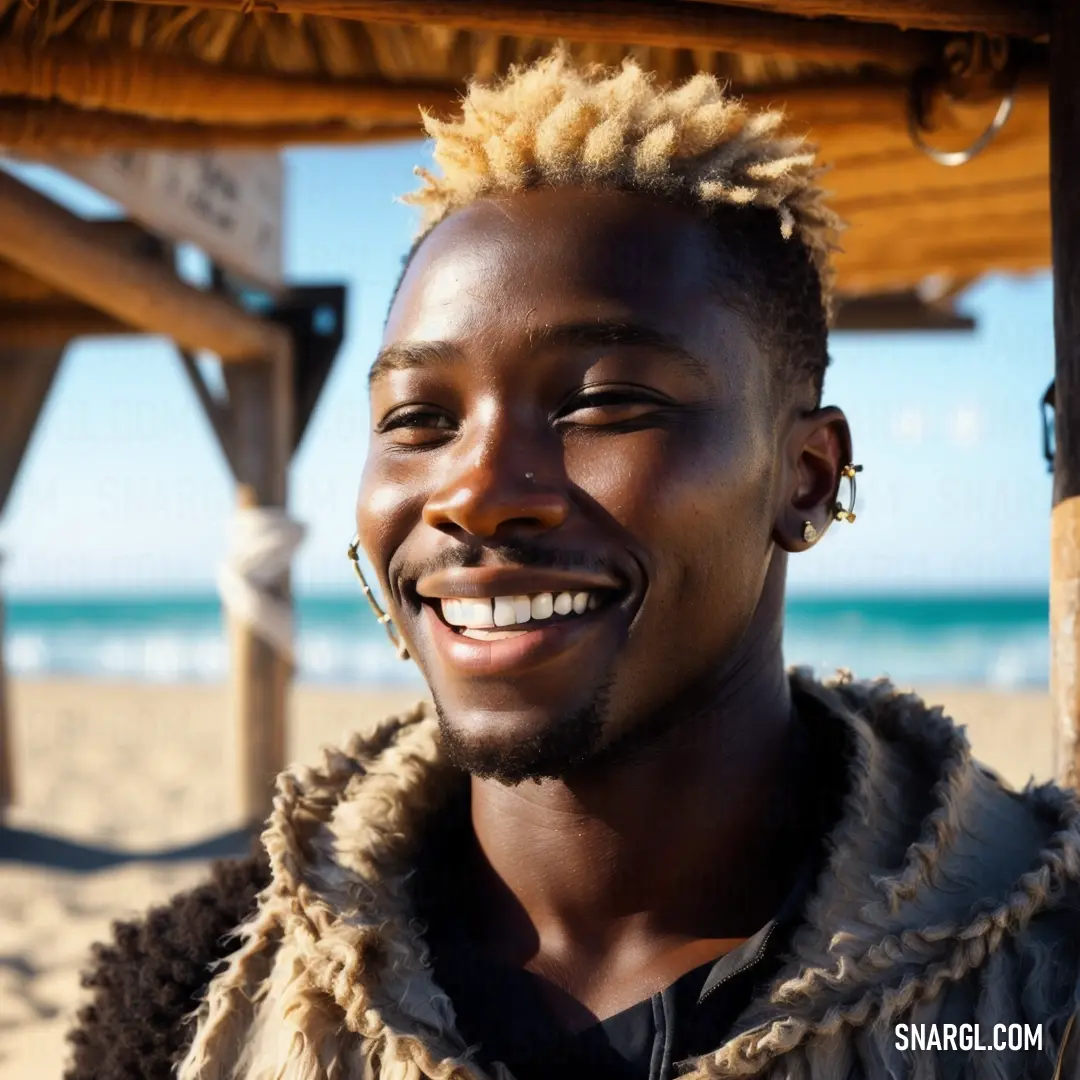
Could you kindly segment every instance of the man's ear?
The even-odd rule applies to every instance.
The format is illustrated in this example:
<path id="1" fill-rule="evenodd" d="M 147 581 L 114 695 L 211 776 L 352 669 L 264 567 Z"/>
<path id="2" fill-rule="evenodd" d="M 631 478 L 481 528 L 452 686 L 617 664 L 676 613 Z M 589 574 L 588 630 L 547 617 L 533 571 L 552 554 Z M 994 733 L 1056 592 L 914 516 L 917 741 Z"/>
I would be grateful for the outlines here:
<path id="1" fill-rule="evenodd" d="M 836 407 L 825 407 L 800 416 L 792 424 L 783 448 L 784 470 L 781 492 L 782 500 L 774 527 L 774 540 L 783 550 L 794 553 L 808 550 L 823 535 L 833 520 L 843 467 L 852 461 L 852 449 L 850 429 L 844 413 Z"/>

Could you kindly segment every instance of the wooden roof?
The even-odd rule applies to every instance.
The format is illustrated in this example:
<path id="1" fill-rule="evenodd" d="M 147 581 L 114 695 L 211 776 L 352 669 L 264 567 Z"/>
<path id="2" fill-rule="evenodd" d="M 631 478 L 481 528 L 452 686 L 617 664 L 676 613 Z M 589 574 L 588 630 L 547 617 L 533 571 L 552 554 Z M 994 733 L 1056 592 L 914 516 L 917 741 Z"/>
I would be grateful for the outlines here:
<path id="1" fill-rule="evenodd" d="M 793 128 L 811 133 L 829 166 L 834 205 L 850 224 L 838 262 L 841 292 L 848 295 L 900 291 L 932 279 L 944 288 L 992 271 L 1021 272 L 1049 266 L 1048 107 L 1044 75 L 1047 5 L 1027 0 L 677 0 L 212 0 L 180 5 L 159 0 L 0 0 L 0 147 L 29 156 L 62 151 L 346 144 L 416 136 L 418 108 L 449 109 L 468 77 L 486 79 L 567 39 L 584 59 L 616 62 L 630 51 L 667 82 L 707 69 L 730 80 L 734 89 L 765 104 L 786 104 Z M 1013 115 L 988 149 L 960 168 L 942 167 L 914 145 L 908 127 L 908 91 L 916 72 L 943 69 L 943 56 L 1007 55 L 1021 67 Z M 962 106 L 937 95 L 932 142 L 952 150 L 973 141 L 994 114 L 1003 88 L 992 64 L 950 84 L 968 99 Z M 972 51 L 972 35 L 994 35 L 994 48 Z"/>

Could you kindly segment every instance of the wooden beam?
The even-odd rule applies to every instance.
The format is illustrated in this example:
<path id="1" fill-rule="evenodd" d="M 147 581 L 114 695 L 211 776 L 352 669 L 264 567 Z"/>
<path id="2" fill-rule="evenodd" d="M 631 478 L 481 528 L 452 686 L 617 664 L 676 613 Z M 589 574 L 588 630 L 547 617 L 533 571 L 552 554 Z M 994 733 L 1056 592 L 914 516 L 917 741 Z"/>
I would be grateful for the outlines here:
<path id="1" fill-rule="evenodd" d="M 127 219 L 87 220 L 87 225 L 101 241 L 129 254 L 164 262 L 168 256 L 166 242 L 146 231 L 141 225 Z M 47 283 L 6 262 L 0 261 L 0 306 L 6 314 L 12 314 L 10 309 L 13 304 L 66 304 L 70 298 Z"/>
<path id="2" fill-rule="evenodd" d="M 832 327 L 833 332 L 965 332 L 973 330 L 976 324 L 974 318 L 956 313 L 950 301 L 927 302 L 913 290 L 906 292 L 855 297 L 839 300 L 837 315 Z"/>
<path id="3" fill-rule="evenodd" d="M 1080 776 L 1080 544 L 1080 7 L 1072 0 L 1054 0 L 1050 55 L 1050 171 L 1054 289 L 1055 367 L 1055 450 L 1051 542 L 1050 625 L 1052 651 L 1051 688 L 1057 737 L 1059 778 L 1075 784 Z"/>
<path id="4" fill-rule="evenodd" d="M 1049 4 L 1042 0 L 705 0 L 709 2 L 811 18 L 839 17 L 857 21 L 892 25 L 900 28 L 955 33 L 979 33 L 1035 39 L 1049 34 L 1050 17 Z"/>
<path id="5" fill-rule="evenodd" d="M 7 349 L 36 349 L 60 346 L 80 337 L 127 335 L 140 333 L 131 326 L 88 306 L 69 301 L 57 303 L 20 305 L 0 304 L 0 340 Z"/>
<path id="6" fill-rule="evenodd" d="M 280 0 L 201 0 L 192 7 L 241 13 L 258 11 L 330 17 L 376 24 L 436 26 L 550 40 L 565 39 L 572 42 L 632 45 L 742 53 L 775 54 L 827 61 L 912 67 L 936 58 L 942 43 L 937 35 L 866 23 L 816 21 L 770 12 L 693 3 L 665 3 L 660 0 L 468 0 Z M 175 0 L 140 0 L 140 2 L 175 6 Z"/>
<path id="7" fill-rule="evenodd" d="M 0 145 L 29 156 L 52 152 L 99 153 L 105 150 L 158 149 L 262 149 L 293 145 L 358 145 L 423 138 L 418 107 L 410 124 L 378 121 L 375 127 L 308 118 L 289 124 L 202 124 L 153 120 L 101 110 L 86 110 L 63 104 L 19 99 L 0 99 Z M 792 129 L 822 143 L 828 154 L 849 145 L 864 153 L 869 144 L 882 154 L 895 150 L 914 152 L 907 128 L 904 86 L 890 80 L 854 83 L 849 78 L 825 84 L 746 90 L 740 96 L 756 108 L 784 108 Z M 961 145 L 986 123 L 987 108 L 956 107 L 939 111 L 934 141 L 945 145 Z M 1045 117 L 1047 90 L 1039 72 L 1021 82 L 1015 112 L 1003 136 L 1010 139 L 1017 130 L 1030 128 L 1032 115 Z M 448 86 L 442 90 L 448 102 L 454 93 Z"/>
<path id="8" fill-rule="evenodd" d="M 0 41 L 0 96 L 70 104 L 85 110 L 102 110 L 166 121 L 268 126 L 335 121 L 361 126 L 373 118 L 384 124 L 415 123 L 420 107 L 442 112 L 453 106 L 457 94 L 449 88 L 423 83 L 359 82 L 267 74 L 254 70 L 238 70 L 157 52 L 103 48 L 56 39 L 45 45 Z"/>
<path id="9" fill-rule="evenodd" d="M 7 263 L 0 262 L 0 302 L 7 304 L 12 302 L 33 303 L 57 299 L 61 295 L 48 284 Z"/>
<path id="10" fill-rule="evenodd" d="M 366 127 L 343 122 L 250 124 L 170 122 L 100 110 L 87 110 L 60 103 L 34 101 L 23 98 L 0 99 L 0 147 L 28 156 L 61 152 L 92 155 L 106 151 L 147 150 L 193 151 L 214 149 L 259 150 L 295 145 L 358 145 L 423 138 L 416 105 L 412 123 Z"/>
<path id="11" fill-rule="evenodd" d="M 63 347 L 39 349 L 14 349 L 0 333 L 4 346 L 0 353 L 0 516 L 14 487 L 20 466 L 56 376 L 64 351 Z M 6 810 L 15 801 L 16 789 L 12 728 L 3 654 L 3 594 L 0 588 L 0 823 Z"/>
<path id="12" fill-rule="evenodd" d="M 288 344 L 285 332 L 252 316 L 222 298 L 186 285 L 170 270 L 151 259 L 134 257 L 102 242 L 91 225 L 8 175 L 0 172 L 0 257 L 73 297 L 142 331 L 168 335 L 187 348 L 212 350 L 225 360 L 263 358 L 277 353 Z"/>

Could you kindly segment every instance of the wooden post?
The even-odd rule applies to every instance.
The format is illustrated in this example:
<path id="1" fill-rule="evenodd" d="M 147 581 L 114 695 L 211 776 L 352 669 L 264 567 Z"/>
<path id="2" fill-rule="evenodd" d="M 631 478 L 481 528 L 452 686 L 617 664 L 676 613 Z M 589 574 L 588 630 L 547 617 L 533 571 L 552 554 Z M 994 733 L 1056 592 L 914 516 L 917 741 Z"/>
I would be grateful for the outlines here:
<path id="1" fill-rule="evenodd" d="M 3 645 L 5 629 L 4 604 L 2 589 L 0 587 L 0 825 L 4 821 L 8 808 L 15 803 L 16 790 L 11 718 L 7 688 L 7 678 Z"/>
<path id="2" fill-rule="evenodd" d="M 1051 684 L 1057 739 L 1056 771 L 1060 780 L 1074 785 L 1080 772 L 1080 585 L 1080 6 L 1073 0 L 1053 0 L 1050 47 L 1050 166 L 1054 280 L 1054 309 L 1056 360 L 1055 451 L 1051 541 L 1052 547 L 1050 603 L 1052 657 Z"/>
<path id="3" fill-rule="evenodd" d="M 64 351 L 62 347 L 0 351 L 0 517 L 12 491 L 19 468 L 59 366 Z M 0 588 L 0 821 L 15 799 L 16 785 L 9 705 L 6 690 L 6 675 L 3 656 L 4 618 L 2 588 Z"/>
<path id="4" fill-rule="evenodd" d="M 287 705 L 293 665 L 251 628 L 234 619 L 229 629 L 232 644 L 231 705 L 240 751 L 241 809 L 245 824 L 254 827 L 264 822 L 271 808 L 274 777 L 285 767 L 287 750 Z M 283 351 L 267 362 L 223 365 L 229 399 L 228 429 L 230 457 L 238 482 L 239 507 L 285 507 L 287 491 L 287 472 L 292 450 L 293 394 L 291 353 Z M 276 588 L 278 597 L 287 602 L 291 599 L 287 574 Z"/>

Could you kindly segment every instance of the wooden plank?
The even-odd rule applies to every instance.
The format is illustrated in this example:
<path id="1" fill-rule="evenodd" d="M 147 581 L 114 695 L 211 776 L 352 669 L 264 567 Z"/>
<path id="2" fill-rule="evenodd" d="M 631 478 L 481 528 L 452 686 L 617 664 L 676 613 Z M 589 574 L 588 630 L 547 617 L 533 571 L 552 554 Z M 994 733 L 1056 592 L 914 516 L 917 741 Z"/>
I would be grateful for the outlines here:
<path id="1" fill-rule="evenodd" d="M 839 301 L 837 315 L 831 328 L 833 332 L 965 332 L 975 329 L 975 319 L 957 314 L 953 309 L 950 302 L 932 303 L 922 300 L 915 291 L 900 293 L 855 297 Z"/>
<path id="2" fill-rule="evenodd" d="M 821 148 L 825 162 L 840 157 L 915 151 L 908 126 L 906 85 L 884 81 L 875 83 L 840 81 L 822 86 L 802 86 L 742 91 L 739 96 L 757 108 L 783 108 L 788 118 L 787 127 L 793 134 L 804 135 Z M 998 101 L 972 103 L 948 102 L 943 99 L 936 102 L 932 118 L 935 128 L 927 141 L 948 149 L 967 146 L 987 127 L 996 110 Z M 1033 71 L 1022 77 L 1015 91 L 1012 116 L 986 153 L 1014 140 L 1037 132 L 1048 138 L 1048 90 L 1043 72 Z"/>
<path id="3" fill-rule="evenodd" d="M 1052 654 L 1051 685 L 1058 753 L 1057 768 L 1061 780 L 1075 784 L 1080 776 L 1080 574 L 1080 8 L 1071 0 L 1054 0 L 1050 55 L 1050 165 L 1054 294 L 1055 364 L 1055 450 L 1051 542 L 1050 625 Z"/>
<path id="4" fill-rule="evenodd" d="M 284 285 L 282 222 L 284 210 L 284 179 L 281 159 L 277 153 L 207 152 L 185 155 L 162 152 L 109 153 L 87 158 L 61 154 L 48 155 L 49 162 L 120 203 L 133 218 L 170 239 L 194 243 L 217 261 L 238 271 L 254 282 L 276 289 Z"/>
<path id="5" fill-rule="evenodd" d="M 127 335 L 138 333 L 134 328 L 88 306 L 69 301 L 64 303 L 9 305 L 0 303 L 0 340 L 7 349 L 36 349 L 64 345 L 80 337 Z"/>
<path id="6" fill-rule="evenodd" d="M 55 38 L 44 45 L 0 40 L 0 96 L 70 104 L 86 110 L 102 110 L 166 121 L 242 125 L 273 125 L 337 121 L 360 126 L 371 117 L 388 124 L 413 122 L 420 107 L 443 111 L 453 103 L 455 90 L 438 84 L 315 78 L 233 68 L 160 52 L 102 47 Z"/>
<path id="7" fill-rule="evenodd" d="M 840 201 L 844 214 L 859 219 L 871 230 L 887 230 L 893 227 L 899 213 L 916 229 L 927 226 L 952 230 L 958 226 L 962 228 L 969 222 L 982 222 L 1027 215 L 1042 216 L 1049 223 L 1049 192 L 1046 186 L 1038 182 L 1039 177 L 973 185 L 941 192 L 932 200 L 919 200 L 915 191 L 901 189 L 885 192 L 881 195 Z"/>
<path id="8" fill-rule="evenodd" d="M 824 182 L 838 211 L 843 213 L 842 204 L 876 200 L 882 205 L 893 193 L 907 203 L 927 201 L 961 191 L 976 191 L 981 187 L 998 183 L 1034 182 L 1046 186 L 1049 128 L 1024 130 L 1019 127 L 1007 133 L 1003 131 L 1001 139 L 961 168 L 946 168 L 936 163 L 915 147 L 884 153 L 869 148 L 861 155 L 831 154 L 823 138 L 821 160 L 830 170 Z"/>
<path id="9" fill-rule="evenodd" d="M 899 291 L 918 284 L 927 277 L 938 276 L 960 280 L 974 279 L 985 275 L 988 266 L 993 266 L 998 274 L 1021 274 L 1045 271 L 1049 261 L 1049 225 L 1045 220 L 1032 218 L 1027 226 L 1034 231 L 1031 238 L 1014 238 L 992 230 L 982 239 L 972 234 L 957 239 L 958 250 L 951 249 L 947 234 L 935 242 L 925 236 L 917 238 L 895 253 L 887 263 L 874 255 L 880 244 L 889 243 L 889 237 L 867 238 L 859 250 L 845 256 L 839 279 L 844 293 L 862 294 Z M 893 233 L 893 242 L 900 243 L 904 239 Z"/>
<path id="10" fill-rule="evenodd" d="M 73 297 L 145 332 L 166 334 L 187 348 L 212 350 L 225 360 L 241 360 L 272 355 L 288 344 L 283 331 L 250 315 L 223 299 L 186 285 L 171 271 L 152 260 L 127 254 L 101 242 L 91 225 L 6 174 L 0 173 L 0 257 Z"/>
<path id="11" fill-rule="evenodd" d="M 0 146 L 12 152 L 40 158 L 51 153 L 65 153 L 85 156 L 110 151 L 270 150 L 293 145 L 359 145 L 371 142 L 390 142 L 422 137 L 418 116 L 414 123 L 372 127 L 337 122 L 252 125 L 244 124 L 207 124 L 160 121 L 101 110 L 84 110 L 60 103 L 45 103 L 22 98 L 0 99 Z"/>
<path id="12" fill-rule="evenodd" d="M 866 23 L 816 21 L 767 12 L 693 3 L 670 4 L 654 0 L 515 0 L 514 4 L 492 0 L 310 0 L 199 0 L 194 8 L 235 12 L 264 11 L 357 20 L 376 25 L 430 25 L 555 41 L 646 46 L 803 57 L 825 61 L 915 66 L 937 56 L 941 40 L 935 35 Z M 139 0 L 144 3 L 175 5 L 175 0 Z"/>
<path id="13" fill-rule="evenodd" d="M 50 285 L 7 263 L 0 262 L 0 302 L 8 304 L 13 302 L 32 303 L 59 299 L 62 295 Z"/>
<path id="14" fill-rule="evenodd" d="M 167 257 L 167 245 L 135 223 L 124 219 L 88 220 L 87 225 L 101 241 L 128 253 L 164 262 Z M 0 260 L 0 306 L 4 306 L 5 314 L 11 314 L 10 306 L 14 304 L 62 304 L 68 301 L 66 294 L 15 266 Z"/>
<path id="15" fill-rule="evenodd" d="M 706 0 L 727 5 L 811 18 L 839 17 L 859 21 L 892 25 L 900 28 L 957 33 L 979 33 L 1027 38 L 1040 38 L 1048 34 L 1050 21 L 1049 5 L 1043 0 Z"/>

